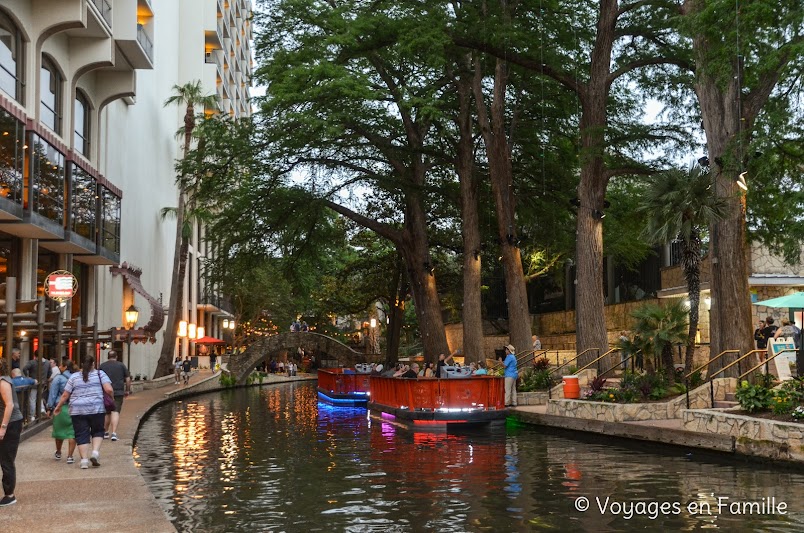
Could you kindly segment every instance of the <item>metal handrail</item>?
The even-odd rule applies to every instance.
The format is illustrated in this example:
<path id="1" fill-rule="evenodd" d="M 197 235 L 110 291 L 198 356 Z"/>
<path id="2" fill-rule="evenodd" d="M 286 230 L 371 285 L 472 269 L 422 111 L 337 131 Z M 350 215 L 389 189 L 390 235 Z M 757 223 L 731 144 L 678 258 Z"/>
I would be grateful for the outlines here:
<path id="1" fill-rule="evenodd" d="M 534 350 L 525 351 L 521 357 L 517 357 L 517 369 L 518 369 L 526 364 L 531 361 L 536 361 L 537 355 L 546 355 L 547 350 Z"/>
<path id="2" fill-rule="evenodd" d="M 601 377 L 625 363 L 630 359 L 633 361 L 636 355 L 640 354 L 643 351 L 640 349 L 629 355 L 618 363 L 614 365 L 608 369 L 598 374 L 598 377 Z M 627 363 L 624 367 L 627 368 Z M 632 366 L 632 372 L 633 370 L 633 364 Z"/>
<path id="3" fill-rule="evenodd" d="M 728 353 L 739 353 L 739 350 L 725 350 L 713 358 L 712 358 L 704 364 L 693 370 L 689 373 L 684 376 L 685 380 L 689 379 L 692 375 L 701 370 L 708 367 L 711 363 L 717 360 L 724 355 Z"/>
<path id="4" fill-rule="evenodd" d="M 760 362 L 760 363 L 744 373 L 737 377 L 738 381 L 742 380 L 745 377 L 764 365 L 766 366 L 766 374 L 768 374 L 768 363 L 779 355 L 783 353 L 789 353 L 787 352 L 797 353 L 798 349 L 785 349 L 776 353 L 769 357 L 764 361 Z M 760 351 L 765 351 L 764 349 Z"/>
<path id="5" fill-rule="evenodd" d="M 616 351 L 620 351 L 622 348 L 617 347 L 612 349 L 611 349 L 598 357 L 577 371 L 579 373 L 593 365 L 593 364 L 598 363 L 598 372 L 600 372 L 599 361 L 605 357 Z"/>
<path id="6" fill-rule="evenodd" d="M 599 353 L 600 349 L 598 348 L 589 348 L 580 353 L 579 353 L 572 359 L 559 366 L 551 371 L 551 373 L 556 372 L 561 369 L 579 359 L 580 357 L 589 352 L 595 350 Z"/>
<path id="7" fill-rule="evenodd" d="M 731 363 L 725 366 L 706 379 L 711 382 L 716 376 L 722 373 L 729 368 L 740 363 L 744 359 L 749 356 L 756 351 L 751 351 L 741 356 L 737 359 Z M 738 370 L 739 373 L 739 367 Z"/>

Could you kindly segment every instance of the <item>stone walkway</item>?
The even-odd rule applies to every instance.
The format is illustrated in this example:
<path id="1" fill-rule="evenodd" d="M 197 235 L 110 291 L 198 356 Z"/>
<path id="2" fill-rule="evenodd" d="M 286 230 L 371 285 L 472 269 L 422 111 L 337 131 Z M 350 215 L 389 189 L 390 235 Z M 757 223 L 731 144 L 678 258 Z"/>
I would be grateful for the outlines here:
<path id="1" fill-rule="evenodd" d="M 100 467 L 80 470 L 78 450 L 74 455 L 76 462 L 72 465 L 66 465 L 67 443 L 64 443 L 61 462 L 54 459 L 55 444 L 49 427 L 21 443 L 16 462 L 17 472 L 16 505 L 0 509 L 4 532 L 85 531 L 166 533 L 177 531 L 156 501 L 139 472 L 132 455 L 132 442 L 142 417 L 154 404 L 167 398 L 181 396 L 180 390 L 192 393 L 196 386 L 207 389 L 212 383 L 212 374 L 207 370 L 195 375 L 188 388 L 171 383 L 161 388 L 141 391 L 128 397 L 125 401 L 118 430 L 119 441 L 105 440 L 100 450 Z M 308 375 L 292 378 L 272 376 L 266 383 L 316 379 Z"/>
<path id="2" fill-rule="evenodd" d="M 76 462 L 72 465 L 66 465 L 67 443 L 64 443 L 61 462 L 54 459 L 55 444 L 49 427 L 21 443 L 16 462 L 18 480 L 16 489 L 17 505 L 0 510 L 5 529 L 13 531 L 98 531 L 162 533 L 176 531 L 150 492 L 133 461 L 131 444 L 142 415 L 154 404 L 164 398 L 166 392 L 176 388 L 172 384 L 168 387 L 143 391 L 130 396 L 125 400 L 118 429 L 119 441 L 105 440 L 100 450 L 101 467 L 80 470 L 78 450 L 74 455 Z"/>

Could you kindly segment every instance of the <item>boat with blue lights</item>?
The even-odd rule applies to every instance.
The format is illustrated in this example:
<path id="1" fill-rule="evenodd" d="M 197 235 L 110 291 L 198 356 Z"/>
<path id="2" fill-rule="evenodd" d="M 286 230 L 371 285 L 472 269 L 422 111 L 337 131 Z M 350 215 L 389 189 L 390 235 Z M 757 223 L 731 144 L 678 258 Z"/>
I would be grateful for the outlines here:
<path id="1" fill-rule="evenodd" d="M 456 372 L 446 378 L 399 378 L 374 376 L 370 378 L 371 396 L 367 406 L 371 416 L 393 424 L 421 431 L 447 432 L 469 428 L 504 429 L 508 411 L 504 404 L 504 378 L 484 375 L 479 376 Z"/>
<path id="2" fill-rule="evenodd" d="M 367 364 L 359 364 L 352 368 L 331 368 L 318 370 L 318 384 L 317 391 L 319 399 L 325 402 L 336 406 L 355 407 L 363 407 L 367 405 L 370 394 L 370 377 L 372 370 L 371 366 Z"/>

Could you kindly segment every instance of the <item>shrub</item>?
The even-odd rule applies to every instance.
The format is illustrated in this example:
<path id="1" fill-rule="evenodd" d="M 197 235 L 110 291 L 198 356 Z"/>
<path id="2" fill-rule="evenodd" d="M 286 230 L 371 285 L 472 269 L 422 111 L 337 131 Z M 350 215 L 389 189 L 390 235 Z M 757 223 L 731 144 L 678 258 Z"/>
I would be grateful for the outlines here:
<path id="1" fill-rule="evenodd" d="M 793 410 L 792 414 L 792 418 L 797 421 L 804 420 L 804 406 L 798 406 Z"/>
<path id="2" fill-rule="evenodd" d="M 765 410 L 770 407 L 773 396 L 773 392 L 766 387 L 761 385 L 750 385 L 747 381 L 743 381 L 737 390 L 735 396 L 742 409 L 749 412 L 755 412 Z"/>
<path id="3" fill-rule="evenodd" d="M 776 392 L 771 401 L 771 406 L 772 412 L 776 415 L 782 415 L 791 414 L 795 405 L 787 392 L 783 390 L 776 391 Z"/>
<path id="4" fill-rule="evenodd" d="M 551 372 L 547 369 L 540 370 L 530 369 L 523 374 L 522 381 L 522 385 L 517 389 L 522 392 L 529 392 L 537 390 L 546 390 L 557 384 L 557 377 L 552 376 Z"/>
<path id="5" fill-rule="evenodd" d="M 228 372 L 225 371 L 220 374 L 219 381 L 221 385 L 226 388 L 231 388 L 235 386 L 237 381 L 236 377 Z"/>
<path id="6" fill-rule="evenodd" d="M 607 379 L 600 376 L 596 376 L 590 384 L 590 392 L 594 393 L 602 391 Z"/>
<path id="7" fill-rule="evenodd" d="M 533 365 L 533 369 L 537 371 L 545 370 L 549 369 L 550 365 L 550 361 L 545 357 L 534 360 Z"/>
<path id="8" fill-rule="evenodd" d="M 702 376 L 701 370 L 698 370 L 690 375 L 689 380 L 689 385 L 690 389 L 694 389 L 703 384 L 704 380 Z"/>

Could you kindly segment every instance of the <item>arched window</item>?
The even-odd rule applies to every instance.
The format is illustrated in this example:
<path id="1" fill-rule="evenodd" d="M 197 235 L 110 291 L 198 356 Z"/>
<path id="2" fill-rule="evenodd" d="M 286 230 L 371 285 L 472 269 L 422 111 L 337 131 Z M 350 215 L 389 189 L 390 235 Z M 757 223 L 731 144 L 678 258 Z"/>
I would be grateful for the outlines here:
<path id="1" fill-rule="evenodd" d="M 23 103 L 23 76 L 22 39 L 21 34 L 14 23 L 0 11 L 0 88 L 18 102 Z"/>
<path id="2" fill-rule="evenodd" d="M 61 134 L 61 119 L 62 115 L 61 102 L 63 80 L 59 71 L 51 59 L 43 55 L 40 73 L 40 119 L 42 123 L 50 128 L 57 134 Z"/>
<path id="3" fill-rule="evenodd" d="M 75 150 L 88 158 L 90 145 L 90 119 L 91 111 L 88 99 L 82 91 L 77 90 L 76 94 L 74 110 L 74 150 Z"/>

